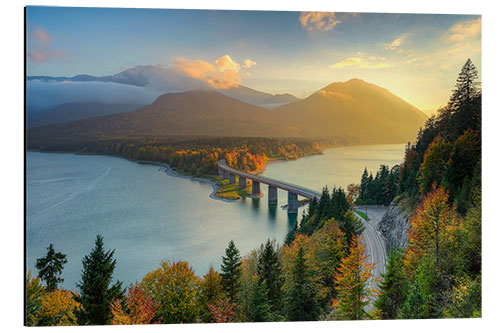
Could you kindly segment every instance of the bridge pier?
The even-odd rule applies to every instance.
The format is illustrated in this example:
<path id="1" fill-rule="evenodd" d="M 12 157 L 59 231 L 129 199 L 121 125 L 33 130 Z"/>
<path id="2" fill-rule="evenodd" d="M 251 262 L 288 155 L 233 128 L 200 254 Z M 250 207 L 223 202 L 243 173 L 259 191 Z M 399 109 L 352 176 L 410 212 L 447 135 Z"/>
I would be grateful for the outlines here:
<path id="1" fill-rule="evenodd" d="M 290 213 L 297 214 L 298 212 L 298 198 L 297 194 L 291 193 L 293 192 L 288 192 L 288 197 L 287 212 Z"/>
<path id="2" fill-rule="evenodd" d="M 238 187 L 241 190 L 246 188 L 246 181 L 247 179 L 243 177 L 239 176 Z"/>
<path id="3" fill-rule="evenodd" d="M 229 184 L 235 184 L 236 182 L 236 175 L 231 173 L 229 175 Z"/>
<path id="4" fill-rule="evenodd" d="M 228 172 L 224 170 L 223 173 L 222 177 L 224 178 L 222 179 L 229 179 L 229 173 Z"/>
<path id="5" fill-rule="evenodd" d="M 260 197 L 260 182 L 253 180 L 252 181 L 252 197 L 257 198 L 255 197 Z"/>
<path id="6" fill-rule="evenodd" d="M 277 199 L 278 197 L 277 192 L 277 188 L 273 186 L 269 185 L 268 188 L 268 204 L 271 205 L 277 205 Z"/>

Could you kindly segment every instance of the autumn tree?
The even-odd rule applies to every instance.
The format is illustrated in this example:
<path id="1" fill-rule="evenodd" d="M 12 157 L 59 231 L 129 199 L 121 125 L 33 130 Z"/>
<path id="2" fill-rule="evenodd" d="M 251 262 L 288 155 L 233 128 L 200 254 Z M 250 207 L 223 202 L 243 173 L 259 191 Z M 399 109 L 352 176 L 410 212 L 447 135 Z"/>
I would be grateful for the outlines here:
<path id="1" fill-rule="evenodd" d="M 72 326 L 78 324 L 76 313 L 81 310 L 81 304 L 76 301 L 70 291 L 66 290 L 58 289 L 43 295 L 41 301 L 41 307 L 39 311 L 39 315 L 37 321 L 37 326 Z"/>
<path id="2" fill-rule="evenodd" d="M 53 245 L 51 243 L 47 249 L 47 256 L 37 259 L 36 263 L 36 267 L 39 272 L 38 276 L 46 283 L 47 289 L 50 292 L 56 290 L 58 284 L 63 282 L 64 278 L 58 277 L 62 274 L 63 267 L 67 262 L 66 255 L 59 252 L 55 252 Z"/>
<path id="3" fill-rule="evenodd" d="M 97 235 L 95 245 L 90 254 L 85 256 L 82 261 L 83 267 L 81 280 L 77 285 L 80 291 L 80 295 L 76 295 L 76 300 L 83 305 L 83 309 L 78 314 L 79 323 L 93 325 L 102 325 L 109 324 L 111 317 L 111 303 L 118 298 L 123 298 L 122 282 L 118 281 L 111 285 L 117 260 L 113 259 L 114 250 L 105 251 L 102 235 Z"/>
<path id="4" fill-rule="evenodd" d="M 281 290 L 283 283 L 282 270 L 280 260 L 278 256 L 277 250 L 275 247 L 275 242 L 268 239 L 265 245 L 261 245 L 257 268 L 257 275 L 259 279 L 259 283 L 261 283 L 265 286 L 268 299 L 274 312 L 278 313 L 281 309 L 282 295 L 282 290 Z"/>
<path id="5" fill-rule="evenodd" d="M 434 183 L 441 184 L 447 171 L 448 162 L 452 148 L 452 144 L 444 141 L 441 137 L 437 136 L 429 146 L 424 156 L 423 162 L 420 168 L 420 175 L 418 179 L 420 186 L 421 193 L 426 194 L 431 190 Z"/>
<path id="6" fill-rule="evenodd" d="M 455 141 L 450 157 L 449 168 L 447 174 L 447 184 L 453 199 L 458 193 L 458 191 L 466 179 L 472 178 L 474 170 L 478 162 L 481 158 L 481 137 L 479 131 L 467 130 Z"/>
<path id="7" fill-rule="evenodd" d="M 201 317 L 202 321 L 206 322 L 210 322 L 213 318 L 213 314 L 209 306 L 221 301 L 225 298 L 224 289 L 222 285 L 222 278 L 220 274 L 214 270 L 215 269 L 211 266 L 208 271 L 203 277 L 200 283 L 200 293 L 198 298 L 200 305 Z M 216 306 L 217 312 L 220 313 L 224 312 L 227 308 L 223 306 L 226 303 L 222 302 Z M 219 305 L 223 307 L 221 309 Z"/>
<path id="8" fill-rule="evenodd" d="M 228 299 L 224 298 L 215 300 L 215 302 L 208 304 L 208 308 L 212 319 L 212 322 L 217 323 L 226 323 L 233 322 L 234 318 L 235 307 L 235 303 L 231 303 Z"/>
<path id="9" fill-rule="evenodd" d="M 354 206 L 356 202 L 360 197 L 361 191 L 360 186 L 361 185 L 352 183 L 348 185 L 347 190 L 348 195 L 347 196 L 348 201 L 351 206 Z"/>
<path id="10" fill-rule="evenodd" d="M 188 263 L 183 261 L 172 263 L 168 262 L 162 262 L 159 268 L 147 274 L 140 283 L 141 288 L 148 292 L 152 299 L 158 306 L 156 310 L 157 316 L 162 317 L 162 323 L 190 323 L 195 322 L 199 315 L 199 305 L 197 301 L 200 285 L 200 278 L 195 275 L 193 270 Z"/>
<path id="11" fill-rule="evenodd" d="M 225 252 L 226 255 L 222 258 L 221 273 L 222 280 L 222 284 L 231 301 L 234 300 L 238 292 L 240 285 L 241 268 L 240 270 L 241 262 L 241 258 L 240 254 L 233 241 L 231 240 Z"/>
<path id="12" fill-rule="evenodd" d="M 457 223 L 458 218 L 452 209 L 448 206 L 448 194 L 442 187 L 438 187 L 425 196 L 422 203 L 415 211 L 410 220 L 411 227 L 408 231 L 408 245 L 407 252 L 405 256 L 405 265 L 408 271 L 415 271 L 416 266 L 421 257 L 429 251 L 432 251 L 437 265 L 439 267 L 440 253 L 440 248 L 446 239 L 448 228 Z"/>
<path id="13" fill-rule="evenodd" d="M 292 271 L 292 285 L 287 296 L 287 318 L 291 321 L 312 321 L 316 320 L 320 310 L 316 298 L 316 291 L 311 279 L 311 273 L 306 263 L 304 248 L 300 246 Z"/>
<path id="14" fill-rule="evenodd" d="M 370 297 L 375 296 L 375 290 L 369 286 L 369 282 L 373 277 L 371 272 L 374 268 L 373 264 L 367 263 L 368 255 L 365 254 L 361 236 L 357 236 L 352 239 L 350 247 L 350 254 L 342 259 L 337 273 L 334 276 L 334 281 L 336 285 L 337 296 L 332 301 L 333 313 L 334 317 L 344 320 L 359 320 L 369 318 L 369 315 L 364 308 L 370 303 Z"/>
<path id="15" fill-rule="evenodd" d="M 27 326 L 33 326 L 37 323 L 39 315 L 40 310 L 42 305 L 42 297 L 46 292 L 46 288 L 42 285 L 39 276 L 33 277 L 30 269 L 27 274 L 26 283 L 26 303 L 25 322 Z"/>
<path id="16" fill-rule="evenodd" d="M 111 320 L 111 324 L 116 325 L 125 325 L 148 324 L 154 323 L 153 321 L 156 315 L 156 310 L 158 306 L 152 299 L 152 297 L 137 283 L 129 285 L 127 295 L 125 299 L 126 304 L 126 308 L 121 304 L 123 303 L 121 299 L 116 299 L 111 306 L 111 310 L 113 317 Z"/>

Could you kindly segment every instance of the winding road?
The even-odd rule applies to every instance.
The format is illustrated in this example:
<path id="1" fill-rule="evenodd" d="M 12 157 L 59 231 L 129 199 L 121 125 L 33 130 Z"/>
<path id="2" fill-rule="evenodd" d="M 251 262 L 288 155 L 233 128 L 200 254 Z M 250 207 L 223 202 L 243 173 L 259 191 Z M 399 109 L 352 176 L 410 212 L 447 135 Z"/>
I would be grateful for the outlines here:
<path id="1" fill-rule="evenodd" d="M 355 209 L 356 210 L 366 213 L 369 219 L 368 221 L 358 215 L 365 226 L 365 230 L 362 234 L 363 242 L 365 246 L 365 251 L 369 256 L 368 261 L 375 267 L 372 273 L 375 278 L 381 279 L 384 272 L 385 274 L 386 259 L 387 261 L 386 250 L 384 240 L 378 229 L 378 225 L 388 208 L 383 206 L 356 206 Z M 378 282 L 371 278 L 370 287 L 378 289 L 377 286 Z M 367 310 L 369 311 L 374 307 L 371 303 Z"/>

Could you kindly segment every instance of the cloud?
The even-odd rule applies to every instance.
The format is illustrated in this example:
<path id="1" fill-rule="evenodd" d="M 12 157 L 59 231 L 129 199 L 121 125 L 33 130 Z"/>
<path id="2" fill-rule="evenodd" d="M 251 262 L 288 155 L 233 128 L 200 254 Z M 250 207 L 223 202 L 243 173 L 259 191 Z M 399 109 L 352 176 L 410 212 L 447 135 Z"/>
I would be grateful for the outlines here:
<path id="1" fill-rule="evenodd" d="M 47 61 L 51 59 L 65 58 L 69 53 L 65 50 L 59 49 L 53 50 L 51 44 L 52 38 L 48 32 L 44 29 L 38 26 L 30 35 L 31 39 L 30 41 L 31 49 L 27 53 L 28 58 L 34 63 L 39 63 Z"/>
<path id="2" fill-rule="evenodd" d="M 253 61 L 249 59 L 245 59 L 247 60 L 244 60 L 243 65 L 244 68 L 250 68 L 256 65 L 257 65 L 256 62 Z"/>
<path id="3" fill-rule="evenodd" d="M 392 50 L 394 50 L 400 46 L 402 46 L 401 45 L 405 39 L 406 39 L 407 35 L 402 35 L 390 43 L 386 44 L 385 45 L 385 49 Z"/>
<path id="4" fill-rule="evenodd" d="M 365 68 L 374 69 L 387 68 L 391 66 L 387 63 L 379 62 L 370 62 L 369 60 L 373 61 L 374 60 L 376 61 L 385 59 L 386 58 L 373 57 L 369 57 L 368 60 L 364 57 L 358 57 L 350 57 L 343 60 L 342 61 L 329 66 L 330 69 L 337 69 L 346 67 Z"/>
<path id="5" fill-rule="evenodd" d="M 481 33 L 482 19 L 478 17 L 478 19 L 458 23 L 452 26 L 449 30 L 449 35 L 448 40 L 457 42 L 472 38 L 477 36 Z"/>
<path id="6" fill-rule="evenodd" d="M 36 30 L 34 31 L 33 32 L 33 36 L 40 41 L 42 41 L 47 42 L 51 40 L 51 39 L 50 35 L 46 32 L 41 30 Z"/>
<path id="7" fill-rule="evenodd" d="M 214 65 L 211 63 L 204 60 L 190 60 L 183 58 L 175 58 L 173 64 L 174 69 L 192 78 L 199 79 L 216 89 L 228 89 L 232 87 L 238 86 L 241 81 L 241 76 L 240 72 L 241 68 L 249 68 L 255 66 L 255 62 L 249 59 L 245 59 L 243 66 L 234 60 L 228 55 L 224 55 L 216 60 Z"/>
<path id="8" fill-rule="evenodd" d="M 318 30 L 327 31 L 332 29 L 337 24 L 341 23 L 341 21 L 335 18 L 335 12 L 301 12 L 299 17 L 299 21 L 304 29 L 311 31 L 314 30 Z"/>

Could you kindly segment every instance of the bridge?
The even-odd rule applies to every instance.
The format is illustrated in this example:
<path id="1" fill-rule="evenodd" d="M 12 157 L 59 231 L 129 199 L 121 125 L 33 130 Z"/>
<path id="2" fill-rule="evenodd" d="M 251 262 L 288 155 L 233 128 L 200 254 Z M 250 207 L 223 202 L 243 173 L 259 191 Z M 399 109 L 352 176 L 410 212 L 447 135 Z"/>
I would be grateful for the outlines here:
<path id="1" fill-rule="evenodd" d="M 298 196 L 299 196 L 309 199 L 320 199 L 321 193 L 298 185 L 254 174 L 243 172 L 230 167 L 226 163 L 224 159 L 218 161 L 218 172 L 221 177 L 225 179 L 228 179 L 230 184 L 236 184 L 236 176 L 238 176 L 238 189 L 245 189 L 247 185 L 247 180 L 252 180 L 252 197 L 256 198 L 261 196 L 260 185 L 262 183 L 268 185 L 268 201 L 269 205 L 277 205 L 277 189 L 279 188 L 288 192 L 288 200 L 287 209 L 288 213 L 298 213 Z"/>

